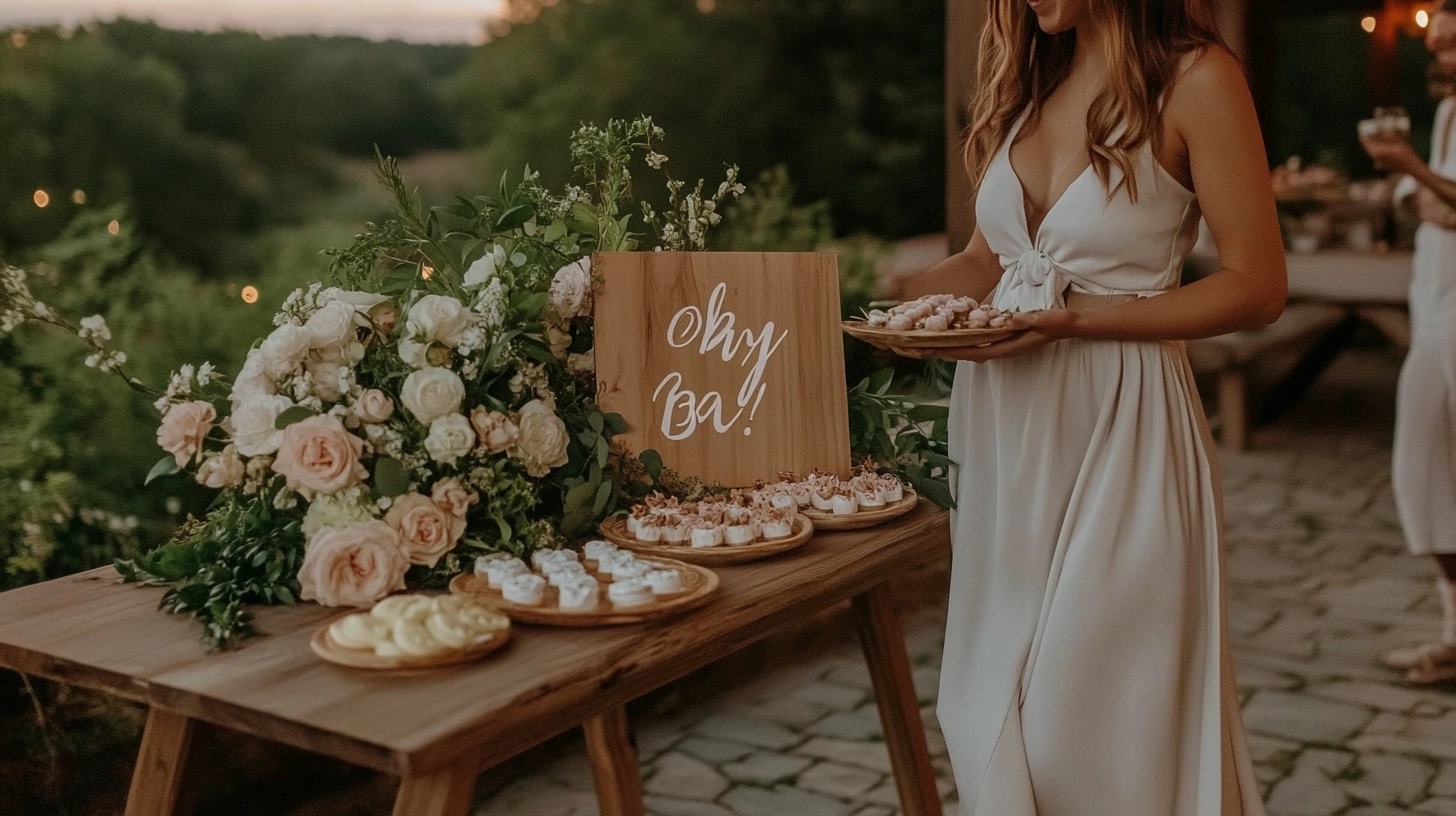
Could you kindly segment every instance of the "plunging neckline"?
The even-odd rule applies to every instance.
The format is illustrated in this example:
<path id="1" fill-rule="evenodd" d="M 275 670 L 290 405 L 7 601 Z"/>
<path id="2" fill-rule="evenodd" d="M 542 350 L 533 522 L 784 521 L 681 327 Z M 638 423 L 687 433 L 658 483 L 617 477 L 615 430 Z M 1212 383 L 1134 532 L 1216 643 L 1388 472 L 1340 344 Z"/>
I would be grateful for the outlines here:
<path id="1" fill-rule="evenodd" d="M 1004 152 L 1007 166 L 1016 184 L 1020 199 L 1020 218 L 1024 234 L 1034 249 L 1038 244 L 1041 233 L 1046 223 L 1076 185 L 1093 169 L 1091 161 L 1082 170 L 1061 192 L 1051 204 L 1045 209 L 1035 231 L 1031 229 L 1028 213 L 1030 201 L 1026 188 L 1015 166 L 1011 155 L 1015 140 L 1024 126 L 1029 114 L 1024 114 L 1008 138 Z"/>

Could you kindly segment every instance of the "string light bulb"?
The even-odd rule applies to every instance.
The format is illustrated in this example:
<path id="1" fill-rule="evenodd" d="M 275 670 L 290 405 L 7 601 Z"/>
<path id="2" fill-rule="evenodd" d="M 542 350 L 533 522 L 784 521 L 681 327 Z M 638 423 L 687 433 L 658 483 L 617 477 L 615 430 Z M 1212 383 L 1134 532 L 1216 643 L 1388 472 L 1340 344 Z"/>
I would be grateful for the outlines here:
<path id="1" fill-rule="evenodd" d="M 118 220 L 111 220 L 107 226 L 107 231 L 110 235 L 115 236 L 119 235 L 120 229 L 120 224 Z"/>
<path id="2" fill-rule="evenodd" d="M 1423 8 L 1417 10 L 1415 13 L 1415 22 L 1418 27 L 1425 30 L 1429 25 L 1430 21 L 1430 17 L 1429 12 Z"/>
<path id="3" fill-rule="evenodd" d="M 1373 16 L 1366 16 L 1361 21 L 1361 28 L 1367 33 L 1374 33 L 1377 26 L 1377 19 Z"/>
<path id="4" fill-rule="evenodd" d="M 257 302 L 259 298 L 259 290 L 255 287 L 250 285 L 242 288 L 240 296 L 243 301 L 248 304 L 253 304 Z"/>
<path id="5" fill-rule="evenodd" d="M 32 198 L 36 207 L 40 208 L 44 208 L 48 206 L 50 202 L 50 196 L 44 189 L 37 189 L 33 194 Z"/>

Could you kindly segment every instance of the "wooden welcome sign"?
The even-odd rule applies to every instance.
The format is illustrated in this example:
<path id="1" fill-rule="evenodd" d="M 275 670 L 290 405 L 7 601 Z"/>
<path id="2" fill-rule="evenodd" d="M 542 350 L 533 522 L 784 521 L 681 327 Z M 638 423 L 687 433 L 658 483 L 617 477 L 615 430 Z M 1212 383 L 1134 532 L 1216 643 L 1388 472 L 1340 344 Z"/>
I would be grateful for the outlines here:
<path id="1" fill-rule="evenodd" d="M 760 479 L 771 481 L 783 470 L 802 474 L 816 468 L 844 476 L 850 467 L 847 395 L 841 334 L 837 258 L 829 253 L 648 252 L 644 253 L 599 253 L 592 262 L 604 281 L 595 306 L 598 399 L 604 410 L 621 414 L 631 427 L 622 440 L 631 451 L 656 450 L 665 466 L 708 483 L 745 487 Z"/>

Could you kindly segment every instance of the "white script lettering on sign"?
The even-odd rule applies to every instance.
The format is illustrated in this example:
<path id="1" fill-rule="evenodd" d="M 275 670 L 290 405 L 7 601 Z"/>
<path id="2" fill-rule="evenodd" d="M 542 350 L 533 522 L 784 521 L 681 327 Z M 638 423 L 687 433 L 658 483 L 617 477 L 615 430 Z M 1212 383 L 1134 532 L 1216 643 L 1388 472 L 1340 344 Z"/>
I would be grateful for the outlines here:
<path id="1" fill-rule="evenodd" d="M 849 465 L 848 419 L 836 258 L 828 253 L 656 253 L 600 253 L 592 263 L 604 282 L 595 302 L 598 400 L 604 410 L 623 415 L 629 430 L 615 441 L 632 452 L 657 451 L 665 466 L 686 477 L 737 487 L 775 478 L 782 471 L 847 473 Z"/>
<path id="2" fill-rule="evenodd" d="M 700 424 L 711 420 L 713 429 L 720 434 L 732 430 L 747 410 L 749 414 L 741 432 L 745 437 L 752 434 L 751 424 L 769 386 L 763 382 L 764 372 L 770 359 L 788 336 L 786 329 L 775 336 L 775 322 L 767 321 L 757 333 L 747 329 L 735 331 L 736 315 L 722 308 L 728 287 L 725 283 L 718 283 L 709 298 L 706 316 L 698 306 L 685 306 L 673 316 L 666 333 L 666 340 L 673 348 L 686 348 L 696 343 L 698 354 L 705 355 L 718 354 L 723 362 L 732 362 L 742 354 L 741 366 L 752 365 L 736 394 L 736 412 L 725 419 L 722 393 L 711 390 L 701 395 L 683 385 L 684 377 L 680 371 L 667 372 L 652 395 L 654 404 L 665 394 L 660 423 L 663 436 L 671 440 L 686 439 L 696 432 Z"/>

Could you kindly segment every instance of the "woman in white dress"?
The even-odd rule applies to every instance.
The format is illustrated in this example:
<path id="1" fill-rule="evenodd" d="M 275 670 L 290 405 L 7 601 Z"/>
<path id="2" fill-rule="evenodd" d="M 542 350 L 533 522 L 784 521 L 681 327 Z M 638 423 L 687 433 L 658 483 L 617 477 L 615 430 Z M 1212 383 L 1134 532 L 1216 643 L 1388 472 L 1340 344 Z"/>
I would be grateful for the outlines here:
<path id="1" fill-rule="evenodd" d="M 1425 163 L 1406 140 L 1366 140 L 1366 148 L 1381 167 L 1407 174 L 1416 195 L 1423 224 L 1417 232 L 1410 300 L 1413 343 L 1402 370 L 1398 393 L 1392 480 L 1399 514 L 1411 553 L 1434 556 L 1441 573 L 1435 582 L 1444 614 L 1439 638 L 1416 647 L 1399 649 L 1384 656 L 1385 664 L 1404 671 L 1411 682 L 1436 683 L 1456 679 L 1456 100 L 1447 97 L 1438 108 L 1430 164 Z M 1427 46 L 1449 73 L 1456 73 L 1456 3 L 1449 2 L 1433 16 L 1428 28 Z"/>
<path id="2" fill-rule="evenodd" d="M 934 271 L 945 287 L 1022 313 L 1014 324 L 1025 332 L 992 345 L 933 352 L 959 362 L 949 430 L 957 464 L 952 586 L 938 711 L 966 816 L 1263 816 L 1231 675 L 1222 605 L 1220 480 L 1183 340 L 1271 323 L 1282 312 L 1286 291 L 1284 258 L 1262 138 L 1241 65 L 1221 44 L 1203 0 L 991 0 L 966 162 L 977 188 L 977 229 L 969 246 Z M 1200 214 L 1216 240 L 1223 269 L 1180 289 L 1181 263 L 1197 237 Z"/>

